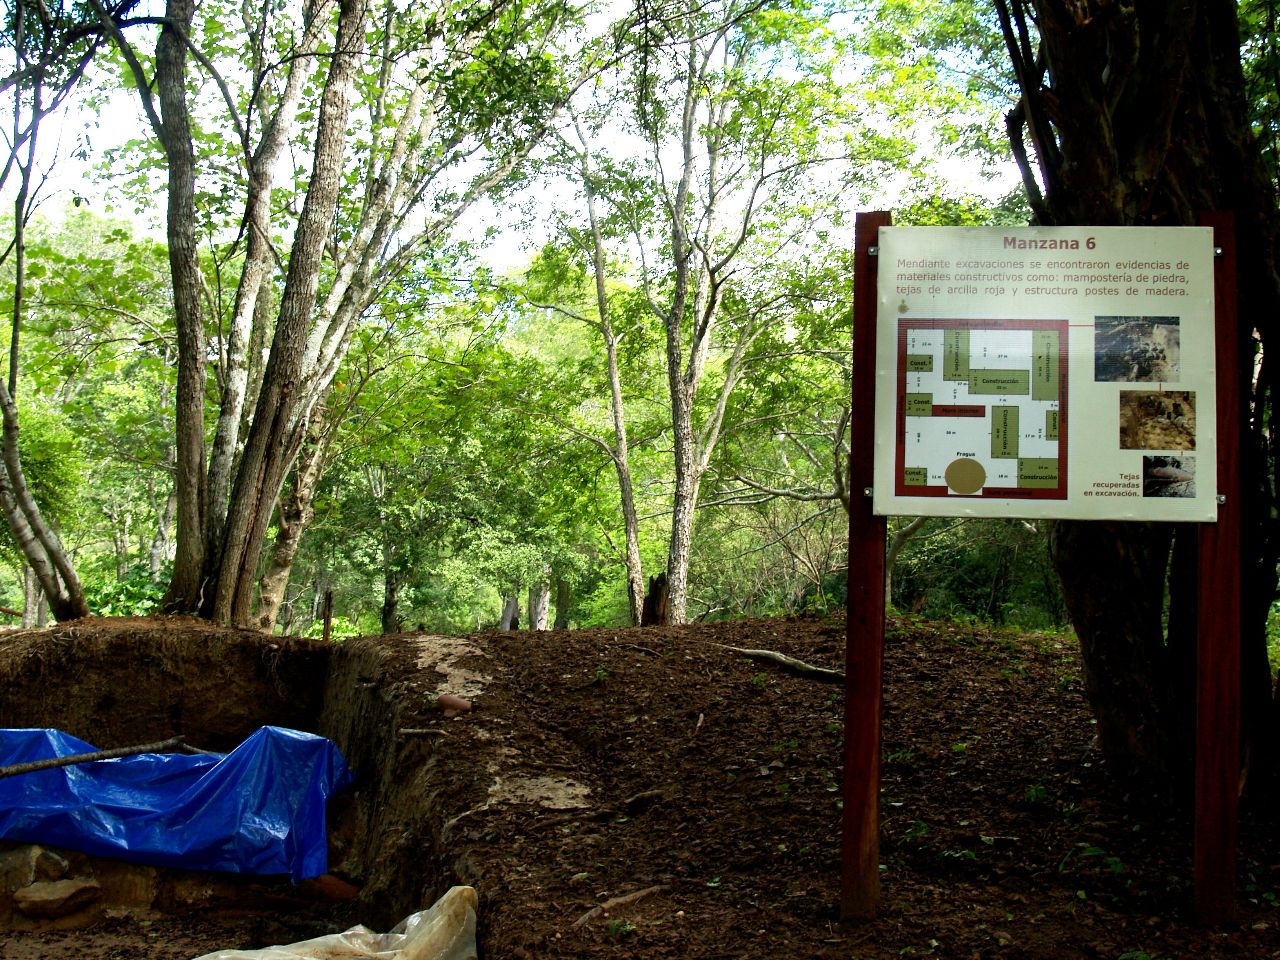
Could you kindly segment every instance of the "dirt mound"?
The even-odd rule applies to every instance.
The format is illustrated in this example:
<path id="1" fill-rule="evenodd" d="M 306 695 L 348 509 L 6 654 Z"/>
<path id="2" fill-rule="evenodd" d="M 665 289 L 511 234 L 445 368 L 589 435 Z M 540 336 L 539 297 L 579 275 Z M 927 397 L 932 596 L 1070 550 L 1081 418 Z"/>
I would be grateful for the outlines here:
<path id="1" fill-rule="evenodd" d="M 318 906 L 289 885 L 247 881 L 237 899 L 159 915 L 119 912 L 76 934 L 0 932 L 0 956 L 93 960 L 137 955 L 177 959 L 220 947 L 251 947 L 310 936 L 356 919 L 382 929 L 459 881 L 479 889 L 482 955 L 488 958 L 571 957 L 1117 957 L 1280 957 L 1275 906 L 1280 857 L 1273 821 L 1243 823 L 1243 921 L 1225 932 L 1205 933 L 1190 925 L 1191 870 L 1184 823 L 1165 820 L 1113 791 L 1100 767 L 1071 641 L 990 633 L 952 625 L 894 622 L 886 646 L 883 912 L 874 924 L 843 930 L 837 922 L 842 688 L 797 675 L 726 648 L 769 648 L 823 667 L 841 667 L 844 625 L 839 621 L 760 620 L 682 628 L 497 634 L 455 639 L 412 635 L 361 639 L 330 647 L 221 629 L 186 620 L 88 622 L 0 639 L 0 717 L 5 725 L 59 726 L 104 746 L 182 735 L 198 746 L 240 738 L 262 723 L 285 723 L 332 737 L 351 761 L 358 784 L 337 807 L 332 870 L 362 890 L 353 905 Z M 435 704 L 444 691 L 472 699 L 474 710 L 450 719 Z"/>

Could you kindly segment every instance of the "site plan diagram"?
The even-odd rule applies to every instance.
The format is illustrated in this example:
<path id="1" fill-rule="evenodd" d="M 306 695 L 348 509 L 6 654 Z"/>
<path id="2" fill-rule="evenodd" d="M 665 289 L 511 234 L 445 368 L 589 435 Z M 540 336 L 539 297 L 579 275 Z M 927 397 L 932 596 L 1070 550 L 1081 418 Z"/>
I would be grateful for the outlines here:
<path id="1" fill-rule="evenodd" d="M 1067 402 L 1066 321 L 898 320 L 899 349 L 896 488 L 899 495 L 946 496 L 950 493 L 1005 498 L 1066 498 Z"/>

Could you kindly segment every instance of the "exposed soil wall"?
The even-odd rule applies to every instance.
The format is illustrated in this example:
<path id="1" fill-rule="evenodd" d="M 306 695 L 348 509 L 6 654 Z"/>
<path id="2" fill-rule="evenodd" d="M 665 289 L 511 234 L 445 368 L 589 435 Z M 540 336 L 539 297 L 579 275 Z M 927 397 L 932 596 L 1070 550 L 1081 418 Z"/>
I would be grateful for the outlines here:
<path id="1" fill-rule="evenodd" d="M 441 842 L 442 799 L 464 775 L 440 724 L 442 713 L 436 706 L 434 685 L 405 668 L 415 652 L 409 639 L 380 637 L 349 640 L 334 651 L 316 732 L 337 742 L 355 775 L 356 787 L 341 802 L 345 805 L 344 824 L 331 840 L 332 868 L 360 884 L 361 921 L 376 928 L 388 927 L 441 896 L 456 879 L 456 871 Z"/>
<path id="2" fill-rule="evenodd" d="M 321 709 L 331 652 L 322 643 L 296 638 L 273 638 L 265 642 L 262 634 L 219 628 L 188 618 L 93 621 L 0 636 L 0 727 L 56 727 L 103 748 L 153 742 L 180 735 L 194 746 L 215 751 L 228 751 L 260 726 L 270 724 L 313 731 Z"/>

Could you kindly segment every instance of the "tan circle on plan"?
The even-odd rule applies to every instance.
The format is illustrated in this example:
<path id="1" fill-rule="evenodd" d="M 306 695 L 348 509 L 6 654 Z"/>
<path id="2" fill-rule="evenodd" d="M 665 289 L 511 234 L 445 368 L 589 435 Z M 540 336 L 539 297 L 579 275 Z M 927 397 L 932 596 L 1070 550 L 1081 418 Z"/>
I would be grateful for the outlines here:
<path id="1" fill-rule="evenodd" d="M 983 466 L 976 460 L 969 458 L 959 458 L 949 463 L 944 474 L 948 488 L 959 495 L 971 495 L 979 491 L 985 483 L 986 475 Z"/>

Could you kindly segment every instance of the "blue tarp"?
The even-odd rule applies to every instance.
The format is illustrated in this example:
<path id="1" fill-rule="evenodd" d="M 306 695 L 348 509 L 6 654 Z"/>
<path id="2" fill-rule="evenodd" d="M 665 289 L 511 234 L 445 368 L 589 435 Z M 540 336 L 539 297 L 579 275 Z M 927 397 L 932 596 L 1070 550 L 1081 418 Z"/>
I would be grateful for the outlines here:
<path id="1" fill-rule="evenodd" d="M 143 754 L 0 778 L 0 838 L 60 846 L 90 854 L 161 866 L 263 875 L 289 873 L 295 881 L 327 872 L 326 799 L 352 781 L 344 759 L 332 741 L 311 734 L 267 725 L 226 755 Z M 94 751 L 98 748 L 56 729 L 0 729 L 0 766 Z"/>

